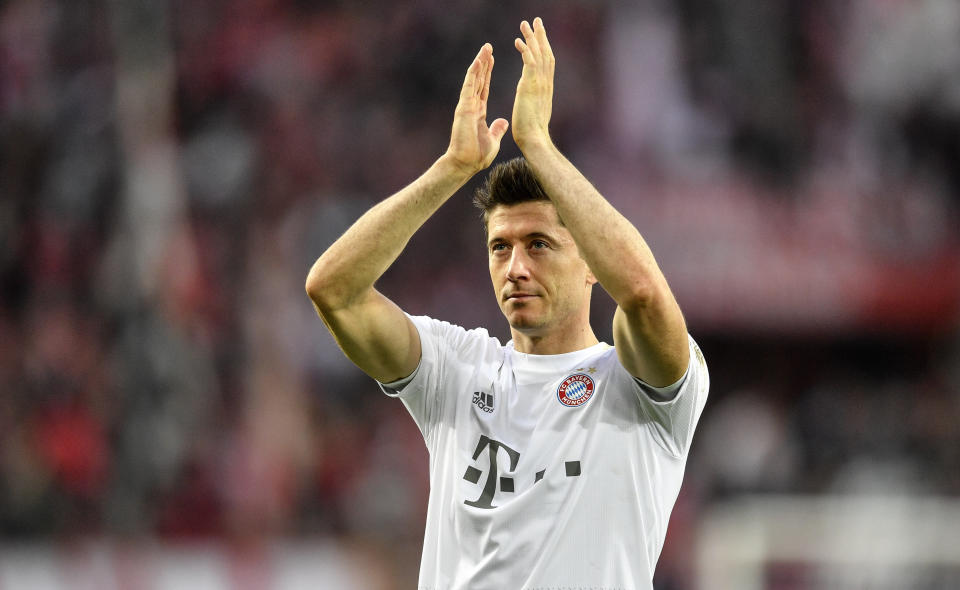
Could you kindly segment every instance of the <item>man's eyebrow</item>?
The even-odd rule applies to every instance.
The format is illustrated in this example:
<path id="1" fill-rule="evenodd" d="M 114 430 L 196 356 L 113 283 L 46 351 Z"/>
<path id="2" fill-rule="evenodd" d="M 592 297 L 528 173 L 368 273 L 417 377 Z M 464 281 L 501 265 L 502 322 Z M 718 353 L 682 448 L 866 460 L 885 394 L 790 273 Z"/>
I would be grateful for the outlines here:
<path id="1" fill-rule="evenodd" d="M 555 237 L 547 233 L 536 231 L 535 232 L 531 232 L 523 236 L 522 239 L 526 240 L 539 238 L 547 240 L 554 243 L 558 241 Z M 488 247 L 494 245 L 495 243 L 508 241 L 506 239 L 500 236 L 492 236 L 487 243 Z"/>
<path id="2" fill-rule="evenodd" d="M 551 235 L 543 232 L 532 232 L 523 237 L 525 237 L 525 239 L 542 238 L 552 242 L 557 240 Z"/>

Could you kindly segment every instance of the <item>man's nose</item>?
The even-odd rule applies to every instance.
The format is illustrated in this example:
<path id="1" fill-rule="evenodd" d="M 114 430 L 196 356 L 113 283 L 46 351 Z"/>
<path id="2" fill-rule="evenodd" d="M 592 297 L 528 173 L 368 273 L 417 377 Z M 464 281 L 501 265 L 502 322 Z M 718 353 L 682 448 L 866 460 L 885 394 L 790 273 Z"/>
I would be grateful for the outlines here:
<path id="1" fill-rule="evenodd" d="M 507 279 L 511 281 L 517 281 L 529 278 L 529 259 L 527 254 L 523 248 L 513 248 L 506 272 Z"/>

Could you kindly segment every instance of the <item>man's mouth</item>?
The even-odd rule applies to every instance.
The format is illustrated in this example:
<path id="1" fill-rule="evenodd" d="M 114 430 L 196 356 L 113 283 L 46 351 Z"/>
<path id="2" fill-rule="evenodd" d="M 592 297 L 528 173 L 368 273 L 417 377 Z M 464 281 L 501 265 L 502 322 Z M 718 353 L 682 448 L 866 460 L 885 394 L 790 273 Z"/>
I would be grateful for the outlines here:
<path id="1" fill-rule="evenodd" d="M 529 293 L 512 293 L 506 297 L 506 300 L 525 300 L 530 299 L 536 297 L 536 295 Z"/>

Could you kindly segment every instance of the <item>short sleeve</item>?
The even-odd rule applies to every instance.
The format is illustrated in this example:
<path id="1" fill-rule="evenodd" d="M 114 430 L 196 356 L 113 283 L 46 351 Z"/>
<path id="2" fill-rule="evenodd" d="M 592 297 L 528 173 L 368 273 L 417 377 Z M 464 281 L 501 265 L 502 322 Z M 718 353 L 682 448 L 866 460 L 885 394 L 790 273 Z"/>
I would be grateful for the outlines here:
<path id="1" fill-rule="evenodd" d="M 461 327 L 425 316 L 408 316 L 416 328 L 420 338 L 421 356 L 417 369 L 407 378 L 391 384 L 378 383 L 386 395 L 400 399 L 409 412 L 423 435 L 428 447 L 432 449 L 432 438 L 437 426 L 453 412 L 457 393 L 468 380 L 485 351 L 496 340 L 489 337 L 485 329 L 467 330 Z"/>
<path id="2" fill-rule="evenodd" d="M 710 382 L 707 366 L 701 350 L 692 337 L 688 336 L 689 353 L 690 358 L 686 374 L 676 394 L 670 400 L 662 401 L 655 400 L 645 391 L 643 385 L 635 381 L 635 392 L 644 413 L 650 420 L 649 424 L 662 447 L 674 457 L 685 456 L 689 449 L 694 431 L 707 400 Z"/>

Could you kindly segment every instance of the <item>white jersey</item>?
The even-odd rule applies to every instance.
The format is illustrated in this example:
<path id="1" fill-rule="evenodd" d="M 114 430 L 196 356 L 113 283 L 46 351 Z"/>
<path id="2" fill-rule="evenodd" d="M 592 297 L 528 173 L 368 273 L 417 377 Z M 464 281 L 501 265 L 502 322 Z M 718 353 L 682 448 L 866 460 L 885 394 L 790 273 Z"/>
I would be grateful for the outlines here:
<path id="1" fill-rule="evenodd" d="M 419 590 L 482 590 L 584 588 L 611 590 L 651 589 L 653 572 L 665 538 L 669 516 L 678 493 L 694 429 L 706 401 L 709 379 L 705 362 L 695 342 L 689 336 L 690 363 L 682 384 L 671 401 L 655 402 L 620 363 L 614 348 L 602 342 L 584 350 L 555 355 L 532 355 L 516 352 L 510 342 L 505 346 L 482 329 L 468 330 L 426 317 L 411 317 L 420 334 L 422 356 L 414 378 L 399 391 L 384 390 L 402 400 L 420 429 L 430 453 L 430 493 L 419 582 Z"/>

